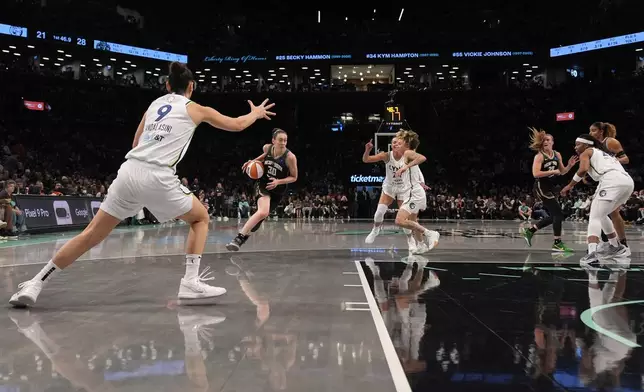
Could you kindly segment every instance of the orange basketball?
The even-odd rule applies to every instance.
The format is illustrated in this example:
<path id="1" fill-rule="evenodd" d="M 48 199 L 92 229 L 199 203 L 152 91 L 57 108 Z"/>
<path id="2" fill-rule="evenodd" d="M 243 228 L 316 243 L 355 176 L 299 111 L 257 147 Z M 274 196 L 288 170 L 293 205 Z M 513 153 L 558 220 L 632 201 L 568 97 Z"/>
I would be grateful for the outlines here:
<path id="1" fill-rule="evenodd" d="M 252 161 L 246 168 L 246 172 L 249 177 L 256 180 L 262 177 L 264 173 L 264 166 L 262 162 L 258 161 Z"/>

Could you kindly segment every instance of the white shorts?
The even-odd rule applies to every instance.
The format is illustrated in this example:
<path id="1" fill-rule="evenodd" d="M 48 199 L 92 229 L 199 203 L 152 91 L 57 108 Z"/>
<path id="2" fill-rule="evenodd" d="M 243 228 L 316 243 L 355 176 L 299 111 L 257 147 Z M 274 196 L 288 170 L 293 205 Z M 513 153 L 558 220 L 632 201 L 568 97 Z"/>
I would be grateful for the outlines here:
<path id="1" fill-rule="evenodd" d="M 425 210 L 427 206 L 427 197 L 425 191 L 422 189 L 416 189 L 411 192 L 411 196 L 406 199 L 400 208 L 403 209 L 411 214 L 417 214 L 421 211 Z"/>
<path id="2" fill-rule="evenodd" d="M 191 210 L 193 202 L 192 192 L 181 184 L 173 169 L 132 159 L 129 159 L 122 164 L 114 181 L 109 188 L 107 195 L 100 208 L 107 213 L 121 220 L 134 216 L 145 206 L 156 218 L 161 223 L 185 214 Z"/>
<path id="3" fill-rule="evenodd" d="M 409 193 L 410 195 L 409 189 L 404 190 L 399 187 L 389 184 L 382 184 L 382 192 L 393 199 L 403 201 L 409 198 Z"/>
<path id="4" fill-rule="evenodd" d="M 634 189 L 634 183 L 631 177 L 626 175 L 618 175 L 620 176 L 610 181 L 602 181 L 598 186 L 593 199 L 593 204 L 596 205 L 595 200 L 603 201 L 607 201 L 610 203 L 602 203 L 605 209 L 610 209 L 607 214 L 609 214 L 628 201 L 632 194 Z"/>

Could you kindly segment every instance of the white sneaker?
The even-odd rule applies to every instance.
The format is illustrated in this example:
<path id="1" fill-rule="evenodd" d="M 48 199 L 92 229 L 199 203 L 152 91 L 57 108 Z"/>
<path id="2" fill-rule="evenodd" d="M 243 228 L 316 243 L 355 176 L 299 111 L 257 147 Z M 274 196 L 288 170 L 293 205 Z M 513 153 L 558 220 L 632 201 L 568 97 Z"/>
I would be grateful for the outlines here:
<path id="1" fill-rule="evenodd" d="M 19 284 L 18 287 L 20 290 L 11 297 L 9 303 L 15 307 L 25 307 L 32 306 L 36 301 L 42 289 L 43 285 L 42 281 L 38 280 L 30 280 Z"/>
<path id="2" fill-rule="evenodd" d="M 437 231 L 427 230 L 425 232 L 425 241 L 427 245 L 428 250 L 432 250 L 433 249 L 438 245 L 440 237 L 440 235 Z"/>
<path id="3" fill-rule="evenodd" d="M 365 240 L 365 243 L 368 244 L 372 244 L 375 240 L 375 238 L 379 235 L 381 228 L 382 227 L 375 227 L 375 225 L 372 229 L 372 230 Z"/>
<path id="4" fill-rule="evenodd" d="M 222 221 L 222 217 L 220 215 L 218 218 L 217 216 L 217 221 L 220 222 Z"/>
<path id="5" fill-rule="evenodd" d="M 598 245 L 597 250 L 598 254 L 601 253 L 606 253 L 609 251 L 610 247 L 610 243 L 608 242 L 604 242 L 600 241 L 600 242 Z"/>
<path id="6" fill-rule="evenodd" d="M 211 272 L 208 272 L 211 267 L 206 267 L 199 276 L 189 280 L 182 278 L 181 281 L 178 296 L 179 299 L 196 299 L 216 297 L 224 294 L 228 291 L 224 288 L 209 285 L 203 282 L 215 279 L 214 277 L 210 277 Z"/>
<path id="7" fill-rule="evenodd" d="M 197 313 L 189 314 L 182 314 L 181 311 L 178 315 L 178 319 L 179 325 L 181 330 L 199 330 L 203 327 L 209 325 L 215 325 L 220 323 L 226 320 L 226 316 L 218 311 L 213 315 L 201 314 Z"/>
<path id="8" fill-rule="evenodd" d="M 229 220 L 229 219 L 226 215 L 223 219 L 224 222 L 228 222 Z"/>

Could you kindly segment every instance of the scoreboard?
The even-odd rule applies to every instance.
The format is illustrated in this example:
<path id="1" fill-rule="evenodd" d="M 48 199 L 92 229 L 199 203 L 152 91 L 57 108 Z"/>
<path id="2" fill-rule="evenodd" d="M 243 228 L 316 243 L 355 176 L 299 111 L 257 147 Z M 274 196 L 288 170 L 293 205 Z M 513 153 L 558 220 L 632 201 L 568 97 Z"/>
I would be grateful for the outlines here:
<path id="1" fill-rule="evenodd" d="M 393 103 L 389 103 L 385 105 L 385 111 L 383 117 L 384 124 L 387 126 L 402 126 L 405 121 L 404 111 L 404 107 L 401 105 Z"/>

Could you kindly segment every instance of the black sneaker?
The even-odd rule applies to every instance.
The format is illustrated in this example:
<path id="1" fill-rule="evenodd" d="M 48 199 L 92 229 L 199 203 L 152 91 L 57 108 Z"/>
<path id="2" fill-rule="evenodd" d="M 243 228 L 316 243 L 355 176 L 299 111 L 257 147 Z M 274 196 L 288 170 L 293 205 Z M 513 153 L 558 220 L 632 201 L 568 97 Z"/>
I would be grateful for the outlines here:
<path id="1" fill-rule="evenodd" d="M 246 242 L 249 237 L 249 236 L 239 233 L 231 242 L 226 245 L 226 249 L 229 251 L 239 251 L 242 245 Z"/>
<path id="2" fill-rule="evenodd" d="M 18 233 L 4 229 L 2 230 L 0 230 L 0 238 L 2 238 L 8 240 L 17 240 L 18 238 Z"/>

